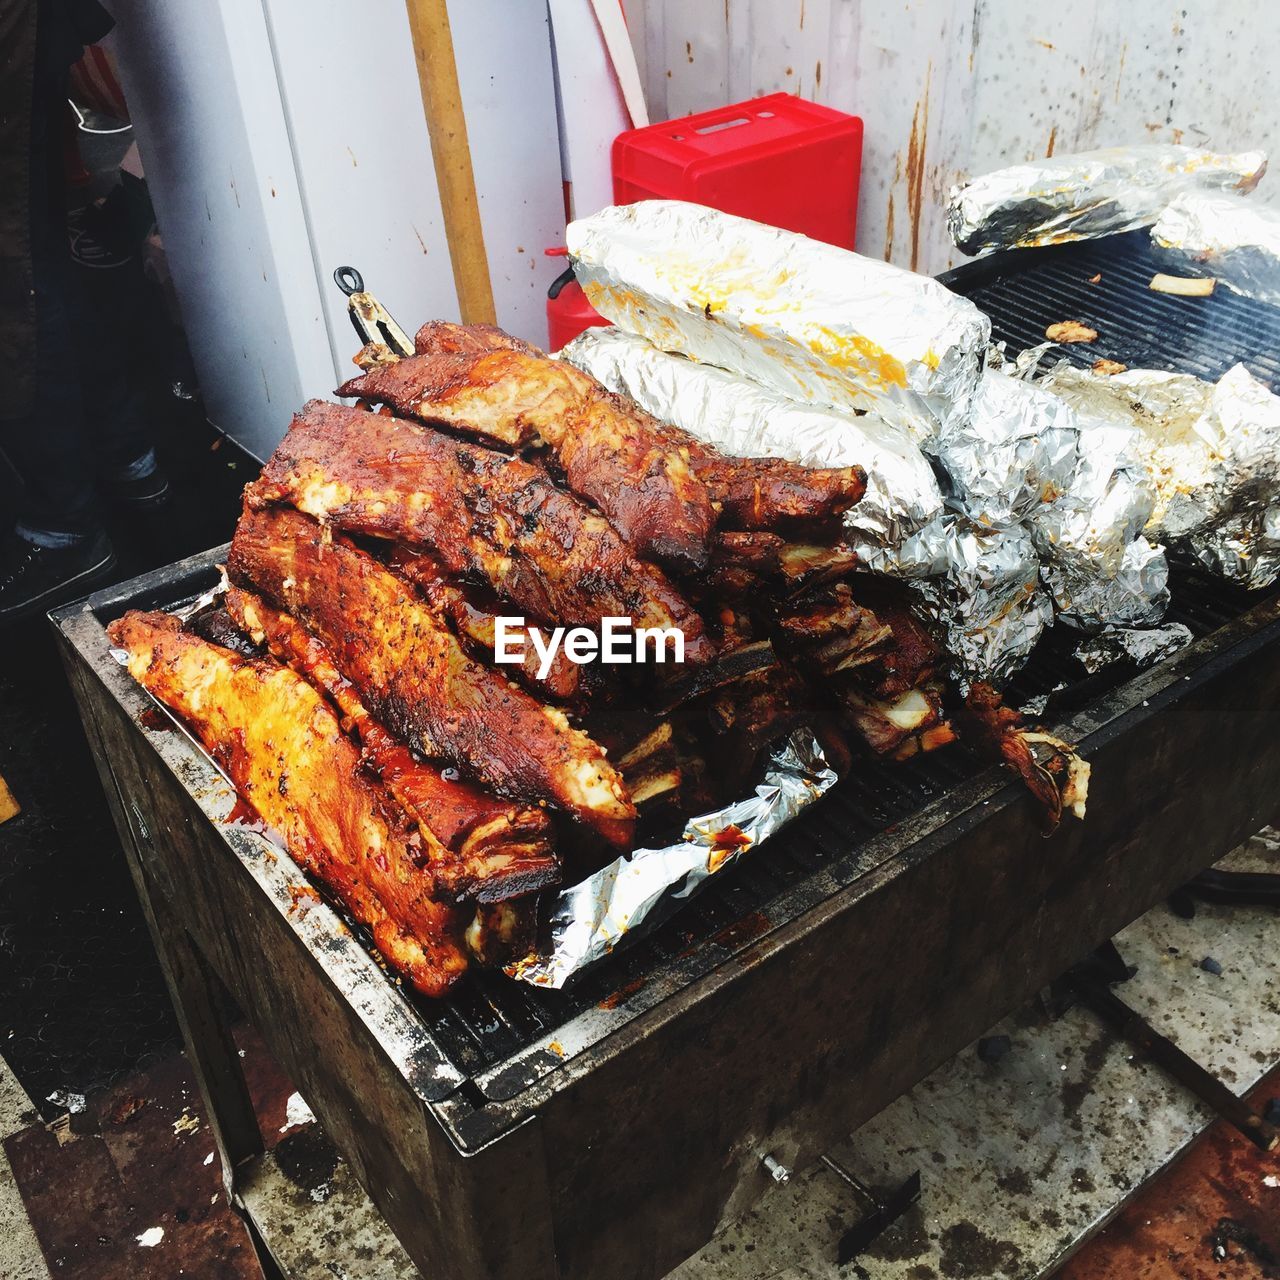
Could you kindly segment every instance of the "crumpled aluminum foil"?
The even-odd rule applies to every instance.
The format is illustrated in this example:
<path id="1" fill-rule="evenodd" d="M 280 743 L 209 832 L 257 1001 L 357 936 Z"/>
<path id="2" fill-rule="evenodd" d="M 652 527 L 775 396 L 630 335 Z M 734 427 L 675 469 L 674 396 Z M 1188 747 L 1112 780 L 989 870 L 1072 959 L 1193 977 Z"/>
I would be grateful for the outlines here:
<path id="1" fill-rule="evenodd" d="M 1134 446 L 1154 485 L 1155 502 L 1144 531 L 1147 537 L 1174 546 L 1239 512 L 1269 505 L 1280 488 L 1280 400 L 1240 364 L 1233 367 L 1214 385 L 1189 375 L 1149 370 L 1130 370 L 1110 377 L 1061 363 L 1049 372 L 1040 383 L 1082 411 L 1133 427 L 1136 432 Z"/>
<path id="2" fill-rule="evenodd" d="M 904 580 L 915 588 L 922 610 L 940 625 L 956 678 L 963 692 L 975 680 L 1001 684 L 1024 663 L 1053 616 L 1052 602 L 1040 583 L 1040 560 L 1028 532 L 1019 526 L 1000 530 L 981 529 L 955 514 L 946 514 L 894 547 L 880 546 L 849 538 L 868 570 Z"/>
<path id="3" fill-rule="evenodd" d="M 863 498 L 845 514 L 846 527 L 892 546 L 942 513 L 942 498 L 931 465 L 912 441 L 874 414 L 856 415 L 797 403 L 738 375 L 659 350 L 643 338 L 613 326 L 589 328 L 565 348 L 560 356 L 592 375 L 611 390 L 629 395 L 648 412 L 734 457 L 780 457 L 809 466 L 841 467 L 857 463 L 866 472 L 867 488 Z"/>
<path id="4" fill-rule="evenodd" d="M 1116 662 L 1126 660 L 1142 668 L 1154 665 L 1186 646 L 1193 638 L 1190 630 L 1182 624 L 1170 623 L 1158 627 L 1129 629 L 1114 627 L 1083 640 L 1077 647 L 1075 656 L 1090 674 L 1095 674 Z"/>
<path id="5" fill-rule="evenodd" d="M 921 444 L 948 422 L 968 412 L 990 331 L 990 320 L 971 302 L 930 278 L 798 235 L 693 204 L 674 201 L 648 200 L 609 208 L 568 225 L 567 242 L 577 277 L 590 301 L 601 314 L 660 348 L 738 373 L 796 401 L 850 411 L 873 410 Z"/>
<path id="6" fill-rule="evenodd" d="M 1144 144 L 1056 156 L 994 171 L 953 187 L 948 197 L 947 224 L 954 243 L 970 256 L 999 249 L 1029 247 L 1097 237 L 1151 225 L 1174 198 L 1186 191 L 1246 192 L 1252 190 L 1266 169 L 1266 154 L 1257 150 L 1228 155 L 1170 144 Z"/>
<path id="7" fill-rule="evenodd" d="M 1280 577 L 1280 504 L 1251 506 L 1189 535 L 1186 547 L 1199 563 L 1208 571 L 1252 590 L 1268 587 Z"/>
<path id="8" fill-rule="evenodd" d="M 1071 490 L 1077 463 L 1078 430 L 1074 413 L 1063 401 L 1043 389 L 993 366 L 983 371 L 969 417 L 952 419 L 928 448 L 950 481 L 948 504 L 982 527 L 1005 528 L 1022 522 L 1042 507 Z"/>
<path id="9" fill-rule="evenodd" d="M 1095 413 L 1078 406 L 1064 406 L 1074 413 L 1078 451 L 1075 470 L 1068 488 L 1031 513 L 1028 523 L 1041 553 L 1050 559 L 1092 575 L 1111 577 L 1117 573 L 1126 549 L 1145 529 L 1155 503 L 1155 487 L 1139 455 L 1137 431 L 1129 422 Z"/>
<path id="10" fill-rule="evenodd" d="M 1142 627 L 1154 625 L 1162 618 L 1169 604 L 1168 565 L 1163 547 L 1140 537 L 1125 546 L 1116 570 L 1110 574 L 1104 574 L 1091 566 L 1087 559 L 1048 560 L 1042 571 L 1060 621 L 1083 631 L 1097 631 L 1107 626 Z"/>
<path id="11" fill-rule="evenodd" d="M 1280 211 L 1228 195 L 1193 192 L 1180 195 L 1161 214 L 1150 232 L 1157 254 L 1180 272 L 1214 277 L 1236 293 L 1280 306 Z"/>
<path id="12" fill-rule="evenodd" d="M 1155 491 L 1135 453 L 1135 428 L 1086 414 L 1030 379 L 1045 348 L 1038 348 L 1010 363 L 998 349 L 991 350 L 969 421 L 947 429 L 934 447 L 940 465 L 952 482 L 946 501 L 983 528 L 1024 524 L 1046 565 L 1041 574 L 1064 623 L 1095 630 L 1108 623 L 1127 625 L 1157 621 L 1167 605 L 1167 566 L 1162 549 L 1137 539 L 1150 513 Z"/>
<path id="13" fill-rule="evenodd" d="M 833 786 L 837 780 L 812 732 L 800 728 L 773 749 L 754 796 L 687 821 L 680 840 L 662 848 L 639 849 L 614 861 L 577 884 L 560 890 L 551 914 L 550 949 L 507 967 L 507 974 L 530 984 L 560 988 L 577 973 L 609 955 L 617 946 L 664 921 L 712 877 L 780 829 Z"/>

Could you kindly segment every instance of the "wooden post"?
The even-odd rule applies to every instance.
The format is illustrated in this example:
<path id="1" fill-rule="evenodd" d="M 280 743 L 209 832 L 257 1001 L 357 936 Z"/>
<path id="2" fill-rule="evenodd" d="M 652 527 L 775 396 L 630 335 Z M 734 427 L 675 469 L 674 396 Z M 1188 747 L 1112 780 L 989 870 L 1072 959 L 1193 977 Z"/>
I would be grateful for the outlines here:
<path id="1" fill-rule="evenodd" d="M 445 0 L 406 0 L 425 112 L 461 318 L 464 323 L 497 323 L 448 14 Z"/>

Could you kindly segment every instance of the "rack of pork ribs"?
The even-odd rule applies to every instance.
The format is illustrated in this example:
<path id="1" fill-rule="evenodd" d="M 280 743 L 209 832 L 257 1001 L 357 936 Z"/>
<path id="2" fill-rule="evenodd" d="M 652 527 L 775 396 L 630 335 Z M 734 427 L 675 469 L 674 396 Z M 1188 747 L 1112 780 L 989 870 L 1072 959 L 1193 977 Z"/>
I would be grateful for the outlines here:
<path id="1" fill-rule="evenodd" d="M 864 492 L 860 469 L 811 469 L 778 459 L 731 459 L 606 390 L 588 375 L 492 328 L 433 322 L 417 334 L 416 355 L 372 366 L 337 391 L 369 408 L 310 401 L 245 497 L 220 608 L 185 627 L 170 615 L 129 613 L 110 628 L 136 679 L 189 726 L 271 833 L 369 929 L 382 956 L 424 994 L 440 995 L 473 964 L 507 963 L 535 945 L 540 898 L 645 839 L 743 794 L 770 742 L 807 724 L 840 772 L 861 752 L 903 758 L 954 739 L 939 645 L 896 585 L 864 576 L 840 536 L 840 517 Z M 598 626 L 608 616 L 684 633 L 684 663 L 635 665 L 495 664 L 495 618 L 521 615 L 533 626 Z M 1029 778 L 1056 819 L 1057 790 L 1019 745 L 1017 718 L 987 692 L 963 708 L 981 741 Z"/>

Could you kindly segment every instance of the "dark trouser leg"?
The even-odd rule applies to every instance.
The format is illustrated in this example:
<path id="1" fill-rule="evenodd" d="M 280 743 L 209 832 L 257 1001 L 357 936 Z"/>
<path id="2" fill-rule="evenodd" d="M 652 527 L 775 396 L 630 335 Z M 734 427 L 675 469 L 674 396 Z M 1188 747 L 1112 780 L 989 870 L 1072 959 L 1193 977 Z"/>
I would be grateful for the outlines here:
<path id="1" fill-rule="evenodd" d="M 43 532 L 86 534 L 95 529 L 93 456 L 87 435 L 80 381 L 76 371 L 75 339 L 66 301 L 71 265 L 46 256 L 33 261 L 37 302 L 37 326 L 36 397 L 31 416 L 3 424 L 4 449 L 25 483 L 18 523 L 24 534 Z"/>
<path id="2" fill-rule="evenodd" d="M 71 261 L 66 234 L 66 196 L 58 121 L 66 100 L 61 84 L 49 84 L 38 68 L 32 115 L 31 189 L 31 248 L 36 300 L 36 396 L 31 417 L 0 424 L 0 443 L 25 483 L 25 496 L 17 519 L 20 531 L 38 541 L 41 534 L 74 536 L 93 533 L 99 528 L 95 507 L 95 474 L 99 464 L 126 478 L 154 468 L 137 399 L 125 374 L 122 335 L 94 316 Z"/>

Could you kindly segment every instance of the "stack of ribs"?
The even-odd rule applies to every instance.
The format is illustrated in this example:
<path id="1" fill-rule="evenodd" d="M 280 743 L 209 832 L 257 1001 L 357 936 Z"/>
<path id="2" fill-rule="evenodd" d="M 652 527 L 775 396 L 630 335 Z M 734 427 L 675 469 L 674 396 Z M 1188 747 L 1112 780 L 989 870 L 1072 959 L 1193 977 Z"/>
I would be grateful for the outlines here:
<path id="1" fill-rule="evenodd" d="M 894 584 L 866 577 L 840 536 L 840 517 L 863 493 L 859 468 L 811 469 L 777 459 L 731 459 L 605 389 L 588 375 L 494 328 L 431 322 L 417 334 L 415 356 L 375 361 L 336 393 L 358 404 L 307 403 L 258 479 L 247 487 L 219 607 L 182 626 L 169 615 L 130 613 L 110 627 L 134 676 L 196 733 L 266 829 L 368 929 L 384 959 L 426 995 L 442 995 L 471 965 L 510 962 L 535 944 L 540 898 L 554 885 L 741 793 L 770 743 L 808 724 L 841 770 L 859 753 L 904 758 L 954 739 L 940 647 Z M 516 616 L 529 627 L 601 627 L 608 617 L 683 634 L 683 664 L 577 665 L 564 658 L 499 665 L 494 655 L 499 618 Z M 959 710 L 977 727 L 974 736 L 1030 779 L 1055 819 L 1061 806 L 1063 764 L 1041 766 L 1020 743 L 1018 722 L 988 690 Z"/>

